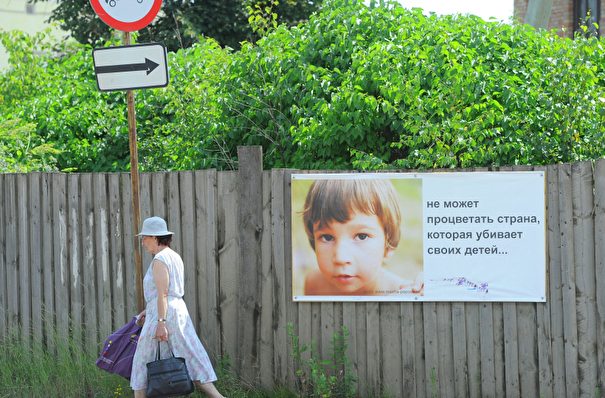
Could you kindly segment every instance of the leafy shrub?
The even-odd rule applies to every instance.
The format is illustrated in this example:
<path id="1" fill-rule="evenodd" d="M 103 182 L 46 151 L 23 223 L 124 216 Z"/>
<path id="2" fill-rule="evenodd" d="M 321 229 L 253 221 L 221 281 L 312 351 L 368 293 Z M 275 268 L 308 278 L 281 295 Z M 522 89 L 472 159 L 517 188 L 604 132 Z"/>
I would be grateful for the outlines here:
<path id="1" fill-rule="evenodd" d="M 578 37 L 573 41 L 558 38 L 554 32 L 537 31 L 527 26 L 484 21 L 475 16 L 424 16 L 419 9 L 409 11 L 396 4 L 372 8 L 353 2 L 335 1 L 323 13 L 297 29 L 278 30 L 256 46 L 242 49 L 236 72 L 247 94 L 257 93 L 257 106 L 240 107 L 229 113 L 233 119 L 239 112 L 254 121 L 239 127 L 240 132 L 260 130 L 266 135 L 275 130 L 271 120 L 259 116 L 261 104 L 277 104 L 287 122 L 279 125 L 291 128 L 279 136 L 291 143 L 285 164 L 302 169 L 368 167 L 427 168 L 444 167 L 495 166 L 510 164 L 542 164 L 573 161 L 600 157 L 603 153 L 602 127 L 605 110 L 603 87 L 603 45 L 597 38 Z M 261 134 L 255 134 L 254 144 L 263 144 L 267 149 L 277 147 Z M 229 95 L 237 99 L 237 90 L 230 90 Z"/>
<path id="2" fill-rule="evenodd" d="M 19 120 L 10 120 L 5 122 L 0 122 L 0 173 L 43 171 L 47 172 L 56 171 L 56 156 L 61 153 L 54 148 L 54 144 L 50 143 L 46 143 L 34 133 L 36 125 L 32 124 L 24 124 Z"/>
<path id="3" fill-rule="evenodd" d="M 254 44 L 244 42 L 239 52 L 221 48 L 214 40 L 201 38 L 196 46 L 169 55 L 171 81 L 167 88 L 136 91 L 136 111 L 140 166 L 141 170 L 236 169 L 238 145 L 262 145 L 265 168 L 340 169 L 438 168 L 570 162 L 602 157 L 604 152 L 603 128 L 605 120 L 605 52 L 602 40 L 581 34 L 575 40 L 561 39 L 553 32 L 537 31 L 529 26 L 482 20 L 476 16 L 425 16 L 420 9 L 408 10 L 395 2 L 367 6 L 361 0 L 331 0 L 305 23 L 295 27 L 276 26 L 252 9 L 251 20 L 265 37 Z M 96 89 L 90 47 L 48 45 L 39 37 L 29 37 L 21 33 L 0 32 L 1 40 L 11 54 L 11 69 L 0 76 L 0 110 L 4 120 L 17 119 L 36 125 L 35 134 L 58 149 L 57 166 L 62 171 L 121 171 L 129 169 L 127 112 L 124 93 L 99 93 Z M 60 50 L 61 57 L 30 54 Z"/>

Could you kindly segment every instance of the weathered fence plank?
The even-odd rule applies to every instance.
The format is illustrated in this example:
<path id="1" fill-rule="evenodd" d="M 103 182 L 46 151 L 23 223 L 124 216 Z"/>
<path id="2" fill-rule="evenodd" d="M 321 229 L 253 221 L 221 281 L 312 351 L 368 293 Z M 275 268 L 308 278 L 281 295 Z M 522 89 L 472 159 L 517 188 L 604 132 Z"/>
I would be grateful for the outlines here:
<path id="1" fill-rule="evenodd" d="M 285 320 L 293 320 L 297 319 L 298 304 L 293 302 L 292 280 L 293 276 L 292 271 L 292 244 L 290 231 L 292 231 L 291 184 L 291 178 L 292 170 L 280 170 L 276 172 L 277 182 L 282 181 L 273 187 L 281 191 L 273 197 L 277 199 L 274 208 L 274 226 L 278 231 L 282 231 L 282 237 L 283 245 L 278 245 L 279 242 L 276 242 L 274 254 L 276 267 L 283 267 L 284 271 L 284 292 L 287 299 L 285 302 Z M 286 345 L 286 354 L 287 358 L 286 367 L 287 372 L 286 377 L 286 385 L 292 385 L 295 378 L 295 370 L 293 364 L 293 360 L 290 354 L 290 346 Z M 286 322 L 276 324 L 283 336 L 287 337 L 286 328 Z"/>
<path id="2" fill-rule="evenodd" d="M 287 218 L 291 214 L 285 210 L 290 207 L 289 198 L 286 194 L 286 187 L 289 187 L 291 172 L 282 170 L 273 170 L 271 174 L 272 196 L 271 210 L 272 218 L 272 252 L 274 275 L 274 299 L 273 308 L 274 368 L 276 380 L 280 381 L 286 386 L 294 387 L 295 379 L 293 371 L 295 365 L 290 354 L 289 338 L 285 327 L 288 322 L 297 322 L 294 318 L 295 312 L 291 311 L 292 296 L 291 285 L 289 291 L 286 285 L 291 284 L 291 259 L 285 257 L 289 255 L 288 246 L 292 244 L 285 241 L 291 224 Z M 301 337 L 301 343 L 309 343 Z"/>
<path id="3" fill-rule="evenodd" d="M 437 314 L 437 304 L 433 302 L 427 302 L 422 305 L 423 310 L 424 340 L 424 350 L 426 361 L 425 365 L 426 383 L 426 391 L 430 394 L 435 395 L 439 390 L 440 382 L 438 365 L 440 364 L 439 360 L 440 356 L 438 344 L 438 336 L 437 325 L 438 321 Z"/>
<path id="4" fill-rule="evenodd" d="M 441 396 L 455 396 L 455 378 L 453 364 L 453 350 L 452 323 L 452 312 L 451 303 L 443 302 L 437 303 L 437 321 L 438 346 L 440 354 L 438 361 L 439 375 Z"/>
<path id="5" fill-rule="evenodd" d="M 6 263 L 5 258 L 5 249 L 0 254 L 0 339 L 7 340 L 7 329 L 9 324 L 7 308 L 7 284 L 8 280 Z M 7 247 L 8 240 L 5 228 L 6 220 L 5 210 L 6 210 L 4 193 L 5 189 L 5 175 L 0 173 L 0 199 L 4 205 L 0 207 L 0 247 L 4 249 Z"/>
<path id="6" fill-rule="evenodd" d="M 81 250 L 82 252 L 83 280 L 87 282 L 84 289 L 84 324 L 86 347 L 89 352 L 94 352 L 99 341 L 107 338 L 108 336 L 99 336 L 99 330 L 98 326 L 99 322 L 97 314 L 98 307 L 97 296 L 98 277 L 102 275 L 98 272 L 98 265 L 95 260 L 95 243 L 94 238 L 95 234 L 94 211 L 94 206 L 92 180 L 92 174 L 82 174 L 80 180 L 80 187 L 81 191 L 80 195 L 81 231 L 83 238 Z"/>
<path id="7" fill-rule="evenodd" d="M 518 351 L 519 364 L 518 368 L 519 374 L 519 388 L 520 396 L 540 396 L 539 389 L 538 360 L 538 352 L 537 341 L 538 331 L 536 326 L 538 321 L 536 315 L 536 305 L 544 306 L 542 303 L 516 303 L 517 317 Z"/>
<path id="8" fill-rule="evenodd" d="M 519 378 L 519 359 L 518 355 L 519 351 L 517 333 L 518 328 L 517 317 L 517 308 L 515 303 L 503 303 L 504 343 L 504 360 L 506 364 L 504 371 L 506 383 L 506 397 L 511 398 L 520 397 Z"/>
<path id="9" fill-rule="evenodd" d="M 196 230 L 195 225 L 196 220 L 195 211 L 195 183 L 193 171 L 178 172 L 179 179 L 177 188 L 179 191 L 181 216 L 180 229 L 181 253 L 185 266 L 185 300 L 191 318 L 194 325 L 198 325 L 200 321 L 198 308 L 200 300 L 196 293 L 200 291 L 198 284 L 198 278 L 199 270 L 197 262 L 197 255 L 199 238 L 195 233 Z"/>
<path id="10" fill-rule="evenodd" d="M 154 208 L 152 200 L 152 192 L 153 188 L 152 183 L 152 176 L 156 176 L 156 173 L 139 173 L 140 195 L 140 202 L 141 224 L 149 217 L 158 216 L 165 218 L 162 206 L 162 211 L 161 215 L 157 212 L 160 211 Z M 142 278 L 143 278 L 151 263 L 153 257 L 141 246 L 141 237 L 139 237 L 135 240 L 142 253 Z M 134 224 L 134 216 L 132 212 L 130 214 L 130 223 Z M 139 230 L 134 231 L 135 235 L 140 232 L 141 225 Z M 129 192 L 130 198 L 132 195 L 132 188 Z"/>
<path id="11" fill-rule="evenodd" d="M 164 201 L 166 204 L 166 215 L 165 219 L 172 232 L 175 232 L 171 246 L 174 250 L 182 256 L 184 252 L 183 245 L 183 232 L 184 227 L 181 213 L 183 209 L 184 204 L 181 199 L 179 186 L 182 172 L 175 173 L 165 173 L 165 182 L 164 182 L 166 189 L 165 193 L 166 197 Z"/>
<path id="12" fill-rule="evenodd" d="M 368 327 L 366 313 L 366 303 L 357 303 L 355 306 L 356 312 L 355 316 L 356 324 L 351 325 L 352 333 L 356 333 L 356 349 L 357 355 L 352 359 L 357 369 L 358 377 L 359 381 L 358 386 L 358 391 L 364 396 L 368 396 L 369 392 L 368 386 L 366 381 L 368 372 L 366 362 L 367 355 Z"/>
<path id="13" fill-rule="evenodd" d="M 488 398 L 496 397 L 496 379 L 494 359 L 494 332 L 493 307 L 492 303 L 481 303 L 479 309 L 480 339 L 481 355 L 480 353 L 481 363 L 481 397 Z"/>
<path id="14" fill-rule="evenodd" d="M 42 218 L 41 215 L 41 173 L 29 174 L 28 185 L 30 227 L 29 231 L 30 253 L 30 263 L 29 265 L 31 281 L 31 331 L 34 343 L 40 347 L 43 340 L 43 286 L 42 251 L 40 250 L 42 246 L 41 237 Z"/>
<path id="15" fill-rule="evenodd" d="M 180 206 L 172 205 L 178 209 L 180 208 L 181 214 L 179 226 L 180 228 L 181 256 L 185 265 L 185 301 L 191 318 L 194 325 L 198 325 L 200 321 L 198 308 L 200 300 L 196 293 L 199 292 L 198 279 L 199 270 L 197 262 L 197 255 L 199 238 L 196 233 L 195 222 L 196 222 L 195 209 L 195 182 L 193 172 L 188 171 L 178 172 L 178 184 L 175 188 L 179 190 Z"/>
<path id="16" fill-rule="evenodd" d="M 114 283 L 114 277 L 111 273 L 111 268 L 109 262 L 109 228 L 107 196 L 107 174 L 94 174 L 92 179 L 93 187 L 94 220 L 96 236 L 95 237 L 95 262 L 97 265 L 97 271 L 101 271 L 101 277 L 97 286 L 97 298 L 100 328 L 100 332 L 102 336 L 108 336 L 113 332 L 112 311 L 111 305 L 112 287 Z"/>
<path id="17" fill-rule="evenodd" d="M 261 147 L 238 147 L 238 161 L 246 166 L 239 168 L 238 177 L 239 196 L 238 201 L 238 226 L 239 256 L 238 321 L 237 338 L 240 350 L 239 357 L 241 361 L 241 376 L 249 381 L 257 382 L 260 369 L 260 349 L 261 330 L 260 317 L 262 309 L 261 303 L 262 293 L 261 289 L 262 263 L 263 199 L 263 180 L 262 151 Z"/>
<path id="18" fill-rule="evenodd" d="M 468 369 L 467 365 L 468 361 L 467 354 L 467 334 L 465 318 L 465 303 L 452 303 L 451 308 L 451 319 L 452 349 L 453 359 L 451 362 L 454 374 L 454 396 L 459 397 L 469 397 L 468 382 Z"/>
<path id="19" fill-rule="evenodd" d="M 468 377 L 468 398 L 481 398 L 481 365 L 480 324 L 480 316 L 479 314 L 481 303 L 465 303 L 465 308 L 466 338 Z"/>
<path id="20" fill-rule="evenodd" d="M 424 340 L 425 342 L 424 333 L 423 307 L 423 303 L 413 303 L 414 325 L 414 343 L 415 359 L 414 357 L 415 365 L 415 380 L 417 396 L 427 396 L 426 383 L 428 376 L 425 372 L 426 366 L 426 359 L 424 355 Z"/>
<path id="21" fill-rule="evenodd" d="M 67 233 L 68 223 L 68 216 L 66 207 L 67 199 L 67 175 L 63 174 L 53 174 L 53 221 L 54 230 L 53 239 L 53 249 L 55 276 L 54 284 L 55 294 L 56 332 L 60 343 L 63 347 L 67 347 L 69 339 L 69 281 Z"/>
<path id="22" fill-rule="evenodd" d="M 544 304 L 538 303 L 516 303 L 517 329 L 518 359 L 519 363 L 518 368 L 519 376 L 519 390 L 520 396 L 539 396 L 539 387 L 538 364 L 538 349 L 536 340 L 538 335 L 537 307 Z M 512 168 L 513 171 L 545 171 L 544 167 L 540 168 L 526 165 L 517 165 Z M 543 225 L 546 232 L 546 225 Z"/>
<path id="23" fill-rule="evenodd" d="M 317 345 L 319 357 L 329 359 L 330 357 L 330 346 L 329 342 L 333 340 L 333 336 L 336 331 L 335 322 L 335 315 L 334 310 L 335 304 L 330 302 L 320 302 L 321 310 L 320 320 L 321 328 L 321 332 L 319 335 L 318 345 Z M 379 334 L 379 329 L 377 329 L 375 333 Z"/>
<path id="24" fill-rule="evenodd" d="M 273 306 L 274 302 L 272 246 L 271 208 L 272 196 L 271 171 L 264 171 L 262 175 L 262 233 L 260 247 L 261 251 L 260 276 L 260 306 L 259 361 L 261 369 L 273 369 L 273 360 L 274 356 L 273 343 Z M 260 385 L 272 386 L 274 381 L 274 376 L 272 372 L 262 371 L 258 374 Z"/>
<path id="25" fill-rule="evenodd" d="M 167 208 L 170 205 L 167 203 L 166 186 L 166 172 L 151 173 L 150 197 L 151 201 L 150 205 L 150 209 L 153 209 L 153 213 L 148 217 L 157 216 L 164 218 L 168 225 L 171 226 L 171 221 L 168 217 L 169 213 Z"/>
<path id="26" fill-rule="evenodd" d="M 346 328 L 348 335 L 347 343 L 349 346 L 345 353 L 351 363 L 350 371 L 351 376 L 358 379 L 358 366 L 357 360 L 358 356 L 357 347 L 357 342 L 358 334 L 355 327 L 356 323 L 356 303 L 343 303 L 343 315 L 342 326 Z M 299 305 L 299 313 L 301 307 Z"/>
<path id="27" fill-rule="evenodd" d="M 17 198 L 16 175 L 11 174 L 5 176 L 5 190 L 4 203 L 5 217 L 6 248 L 5 246 L 6 282 L 6 305 L 8 325 L 8 330 L 10 335 L 17 333 L 20 326 L 19 301 L 19 281 L 17 232 L 18 228 Z"/>
<path id="28" fill-rule="evenodd" d="M 550 220 L 549 213 L 552 212 L 550 199 L 553 186 L 549 182 L 548 169 L 545 165 L 533 168 L 537 171 L 543 171 L 545 174 L 545 208 L 546 215 L 545 219 L 546 225 L 544 226 L 546 235 L 546 280 L 547 286 L 546 299 L 545 303 L 536 303 L 536 332 L 535 343 L 537 347 L 537 367 L 532 363 L 523 366 L 522 371 L 527 367 L 533 367 L 537 373 L 538 390 L 532 395 L 548 398 L 552 397 L 553 376 L 552 353 L 551 341 L 552 337 L 550 311 L 550 298 L 549 283 L 551 270 L 548 264 L 549 258 Z M 522 392 L 524 392 L 524 385 L 522 380 Z"/>
<path id="29" fill-rule="evenodd" d="M 44 341 L 48 347 L 56 347 L 54 318 L 55 314 L 55 298 L 53 286 L 54 286 L 53 247 L 53 235 L 54 231 L 52 223 L 52 201 L 51 182 L 52 174 L 42 174 L 42 181 L 41 213 L 42 223 L 41 228 L 42 240 L 40 248 L 43 254 L 42 258 L 43 278 L 42 286 L 43 286 L 43 327 Z M 2 211 L 0 211 L 0 235 L 3 227 Z M 2 188 L 0 188 L 0 198 L 2 198 Z M 1 181 L 0 185 L 3 185 Z"/>
<path id="30" fill-rule="evenodd" d="M 68 176 L 67 185 L 68 192 L 67 203 L 67 209 L 69 224 L 68 230 L 69 248 L 68 259 L 69 257 L 70 287 L 70 318 L 72 322 L 72 340 L 75 345 L 81 346 L 83 341 L 82 339 L 84 319 L 83 311 L 84 305 L 82 288 L 83 284 L 81 264 L 83 264 L 81 250 L 84 246 L 80 239 L 81 235 L 80 200 L 80 180 L 79 176 L 73 174 Z M 111 310 L 111 301 L 104 304 L 106 309 Z M 109 322 L 111 325 L 111 319 L 109 318 Z"/>
<path id="31" fill-rule="evenodd" d="M 237 332 L 239 325 L 238 313 L 239 263 L 239 247 L 237 225 L 237 205 L 239 197 L 238 190 L 238 175 L 235 171 L 218 174 L 218 200 L 219 223 L 218 227 L 219 237 L 219 250 L 218 254 L 220 279 L 219 278 L 220 300 L 220 312 L 222 321 L 221 326 L 222 341 L 225 353 L 229 355 L 233 360 L 238 360 L 239 350 L 237 338 Z M 235 362 L 237 368 L 243 364 Z"/>
<path id="32" fill-rule="evenodd" d="M 199 290 L 196 296 L 198 303 L 198 322 L 195 328 L 216 367 L 218 360 L 221 354 L 220 347 L 220 330 L 217 286 L 219 280 L 217 259 L 219 250 L 216 231 L 217 221 L 216 205 L 217 199 L 217 174 L 215 169 L 206 171 L 196 171 L 194 175 L 195 181 L 195 208 L 197 244 L 198 248 L 196 252 L 197 258 L 198 281 L 197 283 Z"/>
<path id="33" fill-rule="evenodd" d="M 28 190 L 27 174 L 17 174 L 17 206 L 18 212 L 17 217 L 21 220 L 27 220 L 18 224 L 17 233 L 17 249 L 19 253 L 17 259 L 17 263 L 19 282 L 19 318 L 21 326 L 21 336 L 25 345 L 29 346 L 31 342 L 31 287 L 29 239 L 29 232 L 31 220 L 28 210 L 29 205 L 27 192 Z"/>
<path id="34" fill-rule="evenodd" d="M 578 371 L 580 385 L 579 392 L 580 396 L 588 396 L 594 394 L 597 389 L 597 376 L 596 331 L 597 327 L 595 302 L 596 298 L 595 285 L 594 240 L 594 224 L 593 220 L 594 212 L 592 163 L 587 162 L 578 162 L 571 165 L 572 176 L 573 216 L 573 242 L 576 283 L 575 298 L 575 306 L 577 311 Z"/>
<path id="35" fill-rule="evenodd" d="M 552 369 L 553 391 L 566 391 L 564 334 L 563 331 L 563 288 L 560 253 L 561 249 L 560 207 L 559 200 L 559 167 L 549 166 L 547 172 L 548 202 L 549 210 L 547 216 L 548 227 L 547 238 L 549 243 L 548 248 L 549 279 L 547 296 L 550 306 L 551 327 L 552 337 L 551 341 L 552 357 Z"/>
<path id="36" fill-rule="evenodd" d="M 380 377 L 380 364 L 381 360 L 380 355 L 380 304 L 375 302 L 368 302 L 366 305 L 366 320 L 367 324 L 366 328 L 367 332 L 366 360 L 365 360 L 367 368 L 366 372 L 366 383 L 370 392 L 376 396 L 379 394 L 382 387 Z"/>
<path id="37" fill-rule="evenodd" d="M 578 345 L 576 308 L 575 304 L 576 296 L 575 265 L 574 259 L 573 216 L 572 181 L 571 164 L 566 164 L 559 167 L 559 201 L 561 244 L 561 251 L 560 255 L 561 261 L 563 312 L 563 325 L 566 391 L 569 398 L 579 397 L 578 360 L 577 344 Z"/>
<path id="38" fill-rule="evenodd" d="M 417 343 L 418 337 L 415 332 L 415 324 L 418 320 L 415 319 L 414 308 L 414 303 L 404 303 L 400 305 L 401 328 L 399 338 L 401 342 L 402 381 L 401 386 L 402 396 L 418 396 L 418 387 L 417 374 L 424 371 L 424 365 L 417 357 Z"/>
<path id="39" fill-rule="evenodd" d="M 380 311 L 380 355 L 382 358 L 381 364 L 383 371 L 383 378 L 390 380 L 388 391 L 392 396 L 403 397 L 403 379 L 404 375 L 402 358 L 402 354 L 401 324 L 402 324 L 400 303 L 382 303 Z"/>
<path id="40" fill-rule="evenodd" d="M 133 316 L 138 315 L 137 298 L 135 256 L 135 250 L 141 250 L 141 246 L 136 235 L 140 232 L 134 225 L 132 191 L 132 186 L 130 173 L 120 173 L 121 185 L 122 221 L 123 249 L 125 276 L 124 288 L 125 290 L 125 301 L 126 319 L 130 320 Z M 144 219 L 142 211 L 144 207 L 142 203 L 143 198 L 149 197 L 140 191 L 140 207 L 139 211 L 142 219 Z M 143 175 L 139 173 L 139 190 L 142 183 Z M 146 269 L 146 264 L 142 262 L 143 273 Z"/>
<path id="41" fill-rule="evenodd" d="M 111 274 L 115 282 L 112 292 L 112 296 L 113 320 L 112 324 L 115 331 L 127 323 L 131 319 L 132 315 L 128 315 L 125 297 L 126 296 L 125 273 L 125 259 L 123 234 L 121 186 L 120 174 L 113 173 L 107 175 L 108 194 L 109 236 L 111 241 L 109 245 L 109 254 Z M 86 235 L 84 235 L 82 240 L 86 240 Z M 84 263 L 85 268 L 88 263 Z"/>
<path id="42" fill-rule="evenodd" d="M 595 302 L 596 306 L 597 328 L 596 326 L 597 340 L 596 348 L 598 373 L 597 376 L 597 384 L 601 386 L 605 385 L 605 159 L 600 159 L 595 162 L 594 174 L 595 210 L 595 264 L 596 298 Z"/>

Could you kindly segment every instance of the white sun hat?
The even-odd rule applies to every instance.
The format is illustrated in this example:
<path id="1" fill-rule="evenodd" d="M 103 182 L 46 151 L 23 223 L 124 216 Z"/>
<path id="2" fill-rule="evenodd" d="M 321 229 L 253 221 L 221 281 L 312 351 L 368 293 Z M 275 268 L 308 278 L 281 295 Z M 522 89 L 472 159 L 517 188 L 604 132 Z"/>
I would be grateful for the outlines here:
<path id="1" fill-rule="evenodd" d="M 146 219 L 143 223 L 143 227 L 141 232 L 137 236 L 141 235 L 152 236 L 163 236 L 175 234 L 172 232 L 167 230 L 167 225 L 164 219 L 157 217 L 151 217 Z"/>

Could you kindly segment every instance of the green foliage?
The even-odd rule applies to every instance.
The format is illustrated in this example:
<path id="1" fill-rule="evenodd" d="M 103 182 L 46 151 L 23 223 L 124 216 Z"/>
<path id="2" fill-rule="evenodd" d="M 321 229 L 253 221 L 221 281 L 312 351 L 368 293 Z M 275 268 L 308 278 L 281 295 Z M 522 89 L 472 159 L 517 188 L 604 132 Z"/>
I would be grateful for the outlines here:
<path id="1" fill-rule="evenodd" d="M 39 95 L 43 92 L 42 86 L 46 83 L 41 76 L 46 74 L 45 68 L 48 62 L 53 62 L 53 57 L 49 56 L 53 51 L 53 41 L 50 35 L 51 27 L 42 32 L 39 32 L 32 36 L 20 31 L 4 32 L 0 30 L 0 41 L 7 51 L 9 57 L 8 61 L 11 66 L 11 71 L 2 77 L 2 86 L 0 86 L 0 103 L 4 107 L 13 105 L 20 101 Z"/>
<path id="2" fill-rule="evenodd" d="M 24 32 L 0 32 L 0 37 L 11 55 L 9 60 L 10 68 L 6 73 L 0 75 L 0 96 L 3 100 L 1 113 L 5 120 L 19 120 L 36 125 L 35 135 L 47 143 L 53 143 L 56 150 L 56 166 L 63 171 L 124 171 L 129 163 L 129 150 L 127 116 L 124 96 L 120 93 L 103 94 L 98 92 L 92 66 L 91 48 L 81 45 L 54 47 L 49 46 L 42 51 L 37 50 L 38 40 L 30 40 Z"/>
<path id="3" fill-rule="evenodd" d="M 54 143 L 47 143 L 34 133 L 35 129 L 35 124 L 25 124 L 18 120 L 9 120 L 4 122 L 0 122 L 0 173 L 43 171 L 47 172 L 56 171 L 56 156 L 61 153 L 54 148 Z"/>
<path id="4" fill-rule="evenodd" d="M 233 368 L 232 360 L 228 353 L 223 352 L 223 354 L 219 359 L 219 365 L 217 371 L 217 381 L 214 383 L 217 389 L 223 396 L 237 398 L 235 397 L 258 398 L 297 398 L 298 396 L 293 392 L 282 386 L 277 386 L 272 390 L 268 390 L 264 387 L 253 385 L 237 377 Z M 208 396 L 197 389 L 192 396 L 201 398 Z"/>
<path id="5" fill-rule="evenodd" d="M 423 15 L 420 10 L 409 11 L 394 3 L 369 8 L 359 2 L 342 0 L 329 2 L 320 15 L 312 17 L 308 23 L 293 29 L 278 28 L 255 45 L 246 46 L 229 60 L 229 78 L 217 82 L 221 105 L 222 136 L 225 152 L 232 153 L 236 145 L 263 145 L 266 167 L 290 167 L 302 169 L 339 169 L 436 168 L 556 163 L 597 158 L 603 155 L 602 129 L 604 113 L 602 43 L 594 38 L 577 37 L 575 41 L 558 38 L 554 32 L 535 31 L 531 27 L 483 21 L 476 17 Z"/>
<path id="6" fill-rule="evenodd" d="M 578 35 L 575 40 L 561 39 L 553 32 L 537 31 L 528 26 L 481 20 L 476 16 L 425 16 L 420 9 L 407 10 L 394 1 L 368 5 L 359 0 L 330 0 L 306 22 L 294 27 L 280 23 L 286 7 L 309 11 L 301 2 L 267 0 L 242 3 L 242 12 L 250 19 L 247 28 L 261 39 L 247 42 L 237 51 L 222 47 L 220 42 L 200 36 L 191 19 L 201 17 L 187 14 L 191 27 L 182 29 L 181 41 L 188 37 L 196 44 L 169 54 L 170 82 L 167 88 L 136 91 L 136 112 L 140 170 L 236 169 L 238 145 L 262 145 L 265 168 L 332 169 L 362 169 L 488 167 L 516 164 L 547 164 L 595 159 L 604 155 L 605 95 L 605 43 L 587 33 Z M 54 143 L 58 170 L 95 171 L 125 171 L 129 166 L 127 113 L 124 93 L 99 93 L 96 89 L 90 46 L 48 44 L 42 36 L 29 36 L 19 32 L 0 32 L 0 38 L 11 55 L 11 69 L 0 76 L 0 112 L 5 120 L 19 120 L 37 127 L 31 132 L 43 143 Z"/>
<path id="7" fill-rule="evenodd" d="M 266 36 L 271 31 L 278 27 L 277 20 L 278 15 L 273 11 L 273 7 L 280 3 L 276 0 L 270 0 L 263 9 L 263 4 L 258 3 L 247 6 L 248 14 L 248 22 L 254 32 L 258 34 L 262 37 Z"/>
<path id="8" fill-rule="evenodd" d="M 431 168 L 555 163 L 600 157 L 603 153 L 602 135 L 603 115 L 603 68 L 601 43 L 593 38 L 578 38 L 574 41 L 564 40 L 551 33 L 538 32 L 528 27 L 483 21 L 476 17 L 425 16 L 418 10 L 408 11 L 394 4 L 371 9 L 351 2 L 338 1 L 300 29 L 276 32 L 251 51 L 242 50 L 241 55 L 250 60 L 262 59 L 265 63 L 248 72 L 246 80 L 269 98 L 279 91 L 281 107 L 294 123 L 290 130 L 292 147 L 297 148 L 286 161 L 288 166 L 302 169 L 366 167 Z M 270 130 L 271 123 L 265 122 L 265 132 Z M 256 70 L 264 79 L 254 78 Z"/>
<path id="9" fill-rule="evenodd" d="M 354 397 L 357 380 L 350 372 L 351 363 L 345 352 L 348 347 L 347 340 L 349 333 L 344 325 L 340 334 L 334 333 L 334 340 L 330 342 L 332 346 L 331 360 L 320 360 L 315 353 L 315 343 L 313 339 L 310 344 L 300 344 L 299 337 L 294 334 L 294 328 L 290 322 L 286 327 L 288 335 L 291 339 L 292 349 L 291 355 L 294 360 L 303 367 L 295 372 L 299 378 L 303 396 L 323 398 L 328 397 Z M 310 358 L 304 360 L 303 356 L 308 350 Z"/>
<path id="10" fill-rule="evenodd" d="M 217 82 L 226 79 L 226 69 L 231 53 L 229 49 L 221 49 L 216 41 L 202 38 L 201 42 L 188 49 L 169 54 L 171 81 L 168 87 L 161 90 L 146 90 L 137 92 L 137 116 L 140 141 L 139 160 L 142 169 L 154 171 L 162 170 L 205 169 L 213 168 L 224 169 L 235 169 L 236 149 L 228 148 L 224 145 L 222 135 L 221 112 L 222 108 L 217 90 Z"/>

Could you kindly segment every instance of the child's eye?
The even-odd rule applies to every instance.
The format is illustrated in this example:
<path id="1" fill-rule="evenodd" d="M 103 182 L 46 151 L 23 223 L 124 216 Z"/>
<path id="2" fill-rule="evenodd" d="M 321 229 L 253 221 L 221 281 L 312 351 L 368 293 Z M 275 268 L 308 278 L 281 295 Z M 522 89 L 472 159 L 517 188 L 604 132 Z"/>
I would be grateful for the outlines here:
<path id="1" fill-rule="evenodd" d="M 361 233 L 356 235 L 356 238 L 362 241 L 363 241 L 369 238 L 369 235 L 364 233 Z"/>
<path id="2" fill-rule="evenodd" d="M 332 242 L 334 239 L 334 237 L 330 235 L 324 234 L 326 235 L 322 235 L 317 239 L 324 242 Z"/>

